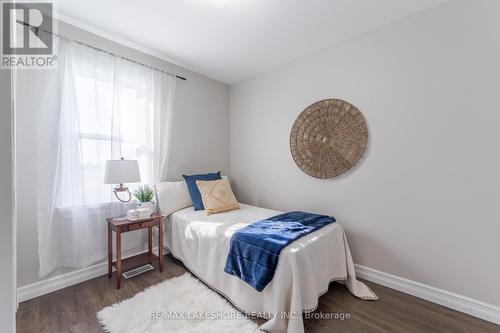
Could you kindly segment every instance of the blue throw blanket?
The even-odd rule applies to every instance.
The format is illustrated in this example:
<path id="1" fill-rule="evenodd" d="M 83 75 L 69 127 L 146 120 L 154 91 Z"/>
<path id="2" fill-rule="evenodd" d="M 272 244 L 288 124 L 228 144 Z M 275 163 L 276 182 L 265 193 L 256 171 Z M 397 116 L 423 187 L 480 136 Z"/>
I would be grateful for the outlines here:
<path id="1" fill-rule="evenodd" d="M 231 239 L 230 247 L 224 271 L 241 279 L 253 287 L 260 293 L 273 278 L 278 263 L 279 255 L 283 248 L 292 242 L 331 223 L 336 222 L 335 218 L 328 216 L 308 213 L 297 211 L 282 214 L 259 221 L 249 225 L 235 232 Z"/>

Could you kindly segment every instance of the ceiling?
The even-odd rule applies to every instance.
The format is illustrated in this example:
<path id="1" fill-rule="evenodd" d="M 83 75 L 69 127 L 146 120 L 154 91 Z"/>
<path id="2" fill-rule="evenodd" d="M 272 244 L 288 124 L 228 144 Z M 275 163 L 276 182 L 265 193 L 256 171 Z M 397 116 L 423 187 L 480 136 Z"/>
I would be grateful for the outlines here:
<path id="1" fill-rule="evenodd" d="M 446 0 L 162 0 L 85 0 L 58 0 L 60 19 L 85 28 L 91 27 L 96 31 L 103 32 L 104 36 L 126 41 L 141 49 L 225 83 L 231 84 L 302 58 L 344 40 L 348 39 L 444 2 Z"/>

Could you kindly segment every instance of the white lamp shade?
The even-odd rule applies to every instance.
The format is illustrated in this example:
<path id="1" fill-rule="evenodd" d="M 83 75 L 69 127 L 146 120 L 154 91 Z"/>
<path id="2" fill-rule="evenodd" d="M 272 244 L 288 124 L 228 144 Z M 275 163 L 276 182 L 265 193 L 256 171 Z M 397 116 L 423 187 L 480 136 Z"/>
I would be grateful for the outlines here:
<path id="1" fill-rule="evenodd" d="M 140 182 L 141 180 L 138 162 L 137 160 L 108 160 L 106 162 L 104 182 L 106 184 L 116 184 L 129 183 Z"/>

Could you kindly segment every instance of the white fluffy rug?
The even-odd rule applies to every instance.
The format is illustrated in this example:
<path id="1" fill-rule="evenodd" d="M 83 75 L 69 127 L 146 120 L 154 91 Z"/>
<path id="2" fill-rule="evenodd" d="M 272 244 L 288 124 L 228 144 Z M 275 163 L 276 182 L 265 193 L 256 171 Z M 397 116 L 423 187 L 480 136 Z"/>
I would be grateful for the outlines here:
<path id="1" fill-rule="evenodd" d="M 97 317 L 107 332 L 115 333 L 172 332 L 192 333 L 196 332 L 233 333 L 261 332 L 253 321 L 248 319 L 223 298 L 188 273 L 171 279 L 148 288 L 129 299 L 105 308 L 97 313 Z"/>

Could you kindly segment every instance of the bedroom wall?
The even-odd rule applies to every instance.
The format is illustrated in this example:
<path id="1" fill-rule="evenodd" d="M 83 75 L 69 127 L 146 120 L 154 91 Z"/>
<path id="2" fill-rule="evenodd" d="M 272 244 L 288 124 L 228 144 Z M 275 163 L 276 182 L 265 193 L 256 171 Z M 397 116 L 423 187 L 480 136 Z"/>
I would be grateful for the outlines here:
<path id="1" fill-rule="evenodd" d="M 11 102 L 11 71 L 6 69 L 0 69 L 0 151 L 2 155 L 0 162 L 0 204 L 1 215 L 0 220 L 1 229 L 0 236 L 0 262 L 2 266 L 0 270 L 0 332 L 14 332 L 15 328 L 15 276 L 14 247 L 13 200 L 13 181 L 12 148 L 13 140 Z"/>
<path id="2" fill-rule="evenodd" d="M 166 61 L 114 42 L 70 25 L 61 23 L 58 32 L 69 37 L 168 71 L 186 77 L 187 81 L 177 80 L 177 84 L 171 154 L 167 172 L 169 180 L 180 180 L 183 173 L 193 173 L 220 170 L 227 174 L 229 167 L 229 87 L 226 85 Z M 33 115 L 36 110 L 36 102 L 30 97 L 37 88 L 35 83 L 25 74 L 19 88 L 17 96 L 19 103 L 17 110 L 18 144 L 17 150 L 18 190 L 19 203 L 18 208 L 18 287 L 38 281 L 38 243 L 35 194 L 32 187 L 35 181 L 31 166 L 34 162 L 34 119 Z M 49 276 L 67 273 L 70 269 L 60 269 Z"/>
<path id="3" fill-rule="evenodd" d="M 498 18 L 500 2 L 495 0 L 456 0 L 344 42 L 304 59 L 244 81 L 231 87 L 230 118 L 230 164 L 232 181 L 239 201 L 279 210 L 305 210 L 335 215 L 346 231 L 355 263 L 500 306 L 498 255 L 500 251 L 500 157 L 497 146 L 500 141 L 498 98 L 500 86 L 500 22 Z M 314 102 L 326 98 L 340 98 L 351 102 L 363 112 L 369 126 L 370 142 L 363 162 L 353 171 L 336 179 L 320 180 L 305 175 L 295 164 L 289 151 L 289 133 L 295 119 L 303 109 Z"/>

